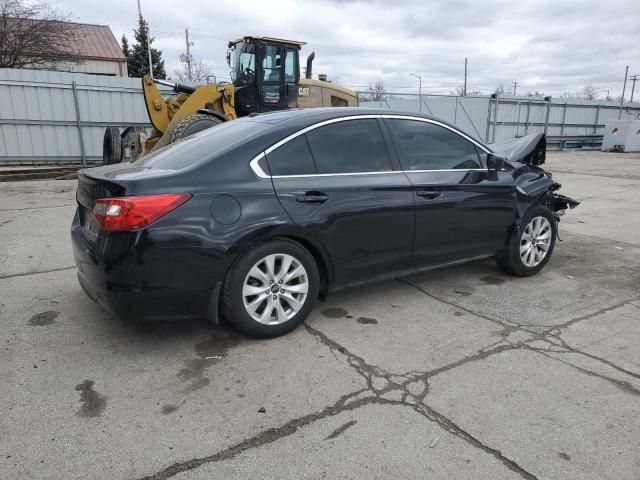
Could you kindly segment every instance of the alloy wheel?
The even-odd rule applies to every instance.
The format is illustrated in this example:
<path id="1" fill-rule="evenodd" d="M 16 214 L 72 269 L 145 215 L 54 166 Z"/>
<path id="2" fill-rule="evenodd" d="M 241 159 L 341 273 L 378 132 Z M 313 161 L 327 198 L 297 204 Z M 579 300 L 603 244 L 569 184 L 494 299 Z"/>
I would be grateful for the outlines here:
<path id="1" fill-rule="evenodd" d="M 242 297 L 245 309 L 252 319 L 266 325 L 278 325 L 287 321 L 297 314 L 305 303 L 309 288 L 309 281 L 307 273 L 301 262 L 293 256 L 286 254 L 271 254 L 260 259 L 249 271 L 243 284 Z"/>
<path id="2" fill-rule="evenodd" d="M 520 257 L 524 265 L 530 268 L 538 266 L 546 257 L 551 244 L 553 232 L 549 220 L 543 216 L 536 216 L 528 223 L 521 236 L 520 243 Z"/>

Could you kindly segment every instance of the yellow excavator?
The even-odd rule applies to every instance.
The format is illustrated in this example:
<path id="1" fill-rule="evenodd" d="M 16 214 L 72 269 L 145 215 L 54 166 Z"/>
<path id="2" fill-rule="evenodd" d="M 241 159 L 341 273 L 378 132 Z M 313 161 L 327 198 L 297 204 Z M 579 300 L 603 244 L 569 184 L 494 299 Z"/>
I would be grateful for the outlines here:
<path id="1" fill-rule="evenodd" d="M 315 54 L 311 53 L 307 59 L 305 79 L 300 77 L 299 52 L 304 42 L 265 37 L 245 36 L 228 43 L 227 62 L 231 70 L 231 82 L 215 82 L 196 86 L 156 79 L 146 74 L 142 79 L 143 93 L 150 122 L 154 130 L 148 137 L 144 129 L 134 128 L 108 127 L 105 132 L 103 146 L 103 163 L 108 164 L 134 160 L 149 152 L 202 130 L 249 114 L 296 108 L 357 106 L 358 100 L 355 91 L 330 83 L 325 75 L 319 75 L 317 80 L 312 78 L 312 64 Z M 157 85 L 170 87 L 174 94 L 165 98 Z"/>

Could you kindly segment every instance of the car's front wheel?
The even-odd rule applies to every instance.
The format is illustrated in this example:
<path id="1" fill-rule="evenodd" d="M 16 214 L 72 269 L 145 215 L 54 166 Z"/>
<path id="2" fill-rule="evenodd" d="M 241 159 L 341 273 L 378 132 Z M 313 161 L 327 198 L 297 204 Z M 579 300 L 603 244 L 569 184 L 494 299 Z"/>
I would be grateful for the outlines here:
<path id="1" fill-rule="evenodd" d="M 223 314 L 236 328 L 250 336 L 267 338 L 282 335 L 294 329 L 303 322 L 311 311 L 318 296 L 319 286 L 319 275 L 317 266 L 313 257 L 302 245 L 287 239 L 275 239 L 256 246 L 237 261 L 227 275 L 223 289 Z"/>
<path id="2" fill-rule="evenodd" d="M 499 266 L 508 273 L 519 276 L 528 276 L 539 272 L 549 260 L 553 251 L 557 234 L 557 224 L 552 212 L 547 208 L 541 205 L 532 208 L 527 214 L 520 228 L 512 235 L 507 248 L 496 260 Z"/>

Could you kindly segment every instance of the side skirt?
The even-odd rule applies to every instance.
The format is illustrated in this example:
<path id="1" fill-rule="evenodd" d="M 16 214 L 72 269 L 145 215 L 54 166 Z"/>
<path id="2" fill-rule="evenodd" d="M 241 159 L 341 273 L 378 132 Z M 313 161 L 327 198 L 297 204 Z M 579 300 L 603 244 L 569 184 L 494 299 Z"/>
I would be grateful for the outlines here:
<path id="1" fill-rule="evenodd" d="M 496 254 L 488 254 L 471 257 L 436 265 L 410 268 L 374 276 L 367 279 L 343 284 L 337 284 L 329 286 L 329 293 L 353 287 L 379 282 L 385 280 L 412 275 L 445 268 L 467 263 L 493 257 L 495 257 L 499 252 L 494 253 Z"/>

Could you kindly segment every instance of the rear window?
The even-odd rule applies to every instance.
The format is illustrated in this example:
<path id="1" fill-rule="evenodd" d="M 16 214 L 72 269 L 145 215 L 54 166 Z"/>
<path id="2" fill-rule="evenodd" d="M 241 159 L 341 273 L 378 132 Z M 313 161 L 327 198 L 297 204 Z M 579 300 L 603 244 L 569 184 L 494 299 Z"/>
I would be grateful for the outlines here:
<path id="1" fill-rule="evenodd" d="M 255 122 L 243 120 L 233 120 L 203 131 L 159 149 L 137 160 L 134 164 L 161 169 L 172 170 L 180 170 L 211 158 L 214 153 L 223 151 L 260 133 L 270 127 L 266 125 Z"/>

